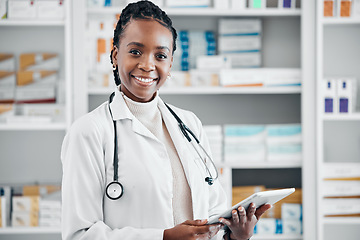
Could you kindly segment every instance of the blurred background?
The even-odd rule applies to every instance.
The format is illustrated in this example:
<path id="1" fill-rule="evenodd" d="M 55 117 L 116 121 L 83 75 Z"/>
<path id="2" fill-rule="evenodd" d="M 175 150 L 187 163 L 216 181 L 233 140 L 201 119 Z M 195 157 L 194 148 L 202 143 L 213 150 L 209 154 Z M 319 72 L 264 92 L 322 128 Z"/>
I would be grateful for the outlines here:
<path id="1" fill-rule="evenodd" d="M 257 191 L 295 186 L 297 192 L 276 205 L 258 222 L 253 239 L 356 240 L 360 234 L 360 101 L 357 97 L 360 77 L 360 0 L 153 0 L 170 16 L 178 33 L 177 46 L 170 78 L 159 92 L 163 100 L 176 106 L 193 111 L 201 120 L 209 138 L 213 157 L 220 173 L 220 181 L 229 197 L 229 207 Z M 136 1 L 122 0 L 0 0 L 0 239 L 61 239 L 61 187 L 62 169 L 60 154 L 62 141 L 73 121 L 105 102 L 115 87 L 109 55 L 112 48 L 113 31 L 122 10 L 128 3 Z"/>

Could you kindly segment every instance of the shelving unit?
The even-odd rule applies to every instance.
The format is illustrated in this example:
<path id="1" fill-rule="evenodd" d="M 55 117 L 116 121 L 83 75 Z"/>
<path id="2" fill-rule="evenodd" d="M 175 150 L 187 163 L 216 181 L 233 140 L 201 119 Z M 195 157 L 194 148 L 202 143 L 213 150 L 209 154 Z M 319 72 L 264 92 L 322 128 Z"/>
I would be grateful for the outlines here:
<path id="1" fill-rule="evenodd" d="M 315 196 L 314 176 L 315 162 L 314 147 L 315 143 L 315 105 L 315 87 L 314 50 L 315 42 L 313 38 L 315 33 L 315 4 L 311 1 L 302 1 L 302 9 L 292 10 L 245 10 L 241 11 L 208 9 L 163 9 L 170 15 L 177 30 L 187 29 L 192 30 L 206 30 L 217 31 L 217 21 L 221 18 L 261 18 L 263 22 L 263 66 L 269 68 L 302 68 L 302 87 L 260 88 L 188 87 L 180 88 L 162 88 L 159 92 L 164 101 L 194 112 L 202 121 L 204 125 L 222 124 L 254 124 L 301 123 L 303 128 L 303 161 L 299 162 L 255 163 L 224 164 L 217 166 L 229 169 L 247 169 L 251 171 L 263 170 L 288 171 L 292 169 L 300 172 L 303 177 L 296 180 L 298 185 L 303 186 L 303 203 L 304 209 L 303 236 L 276 235 L 266 236 L 255 235 L 252 239 L 297 239 L 316 240 Z M 75 119 L 93 109 L 103 102 L 107 101 L 109 94 L 115 89 L 111 88 L 91 88 L 87 86 L 87 69 L 82 66 L 84 51 L 81 47 L 84 40 L 84 27 L 88 17 L 110 16 L 121 13 L 119 8 L 106 7 L 99 9 L 90 9 L 76 12 L 78 22 L 74 23 L 78 44 L 75 43 L 74 62 L 75 62 L 74 75 L 77 81 L 74 87 L 77 94 L 74 99 L 75 113 Z M 78 9 L 86 9 L 86 5 L 80 1 L 76 3 Z M 276 177 L 270 175 L 270 179 Z"/>
<path id="2" fill-rule="evenodd" d="M 323 1 L 317 1 L 317 18 L 316 22 L 317 28 L 316 43 L 317 49 L 317 59 L 316 64 L 317 74 L 316 78 L 317 86 L 317 115 L 316 119 L 317 133 L 317 189 L 320 189 L 317 193 L 317 228 L 318 230 L 317 239 L 321 240 L 325 240 L 339 239 L 340 236 L 346 236 L 346 239 L 357 239 L 359 234 L 360 217 L 324 217 L 322 203 L 324 198 L 321 193 L 322 185 L 324 178 L 324 173 L 322 170 L 327 163 L 340 163 L 355 162 L 359 163 L 360 155 L 357 151 L 356 139 L 358 139 L 360 135 L 358 128 L 360 121 L 360 112 L 339 114 L 325 114 L 323 107 L 323 96 L 321 91 L 322 87 L 321 82 L 325 77 L 347 77 L 352 76 L 359 80 L 360 74 L 358 66 L 360 65 L 360 49 L 359 45 L 360 37 L 360 19 L 353 17 L 323 17 Z M 350 144 L 354 142 L 355 145 Z"/>
<path id="3" fill-rule="evenodd" d="M 65 108 L 65 115 L 63 121 L 59 122 L 43 123 L 33 123 L 29 122 L 13 123 L 0 123 L 0 139 L 1 143 L 0 150 L 1 154 L 0 169 L 0 185 L 19 186 L 26 184 L 60 184 L 62 175 L 60 157 L 61 143 L 66 131 L 71 125 L 73 117 L 72 87 L 73 83 L 72 79 L 72 35 L 71 28 L 72 22 L 71 15 L 71 11 L 70 1 L 64 1 L 65 15 L 64 20 L 24 20 L 0 19 L 0 25 L 1 39 L 0 52 L 13 54 L 17 65 L 20 53 L 34 53 L 53 52 L 58 53 L 60 60 L 59 80 L 63 81 L 65 90 L 64 102 Z M 43 227 L 21 228 L 5 227 L 7 228 L 0 228 L 0 239 L 50 239 L 60 239 L 60 228 Z"/>

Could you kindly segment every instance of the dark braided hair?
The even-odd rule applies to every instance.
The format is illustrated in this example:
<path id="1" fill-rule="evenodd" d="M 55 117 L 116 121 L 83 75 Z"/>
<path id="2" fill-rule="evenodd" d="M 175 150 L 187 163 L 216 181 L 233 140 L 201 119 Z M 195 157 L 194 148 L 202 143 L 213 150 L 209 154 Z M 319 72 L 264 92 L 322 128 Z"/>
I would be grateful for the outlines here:
<path id="1" fill-rule="evenodd" d="M 176 49 L 176 42 L 177 34 L 176 30 L 172 27 L 172 21 L 165 12 L 161 10 L 158 6 L 149 1 L 144 0 L 138 2 L 129 4 L 122 10 L 119 21 L 117 23 L 115 30 L 114 29 L 113 47 L 119 47 L 119 42 L 125 29 L 129 23 L 133 19 L 144 19 L 155 20 L 170 30 L 172 34 L 173 38 L 173 49 L 172 54 Z M 118 66 L 113 70 L 114 78 L 116 85 L 120 85 L 121 81 L 118 74 Z M 112 50 L 110 55 L 111 63 L 113 64 L 112 58 L 113 50 Z"/>

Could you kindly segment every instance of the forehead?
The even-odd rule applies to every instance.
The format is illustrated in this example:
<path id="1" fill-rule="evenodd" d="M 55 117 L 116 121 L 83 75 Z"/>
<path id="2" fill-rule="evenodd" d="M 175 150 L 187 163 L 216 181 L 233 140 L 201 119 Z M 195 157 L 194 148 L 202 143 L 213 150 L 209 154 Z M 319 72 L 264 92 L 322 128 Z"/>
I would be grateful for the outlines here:
<path id="1" fill-rule="evenodd" d="M 173 37 L 171 31 L 167 28 L 159 23 L 158 21 L 151 19 L 148 20 L 144 19 L 132 19 L 125 28 L 121 38 L 120 43 L 139 42 L 145 45 L 152 44 L 156 44 L 160 46 L 166 46 L 170 48 L 172 45 Z"/>

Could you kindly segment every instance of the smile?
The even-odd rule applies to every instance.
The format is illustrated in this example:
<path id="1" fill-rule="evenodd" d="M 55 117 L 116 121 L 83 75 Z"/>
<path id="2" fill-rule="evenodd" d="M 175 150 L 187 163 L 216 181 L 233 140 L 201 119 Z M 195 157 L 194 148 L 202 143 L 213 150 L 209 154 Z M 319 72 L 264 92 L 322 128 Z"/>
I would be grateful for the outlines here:
<path id="1" fill-rule="evenodd" d="M 135 79 L 143 83 L 150 83 L 155 81 L 155 79 L 151 78 L 143 78 L 134 76 Z"/>

